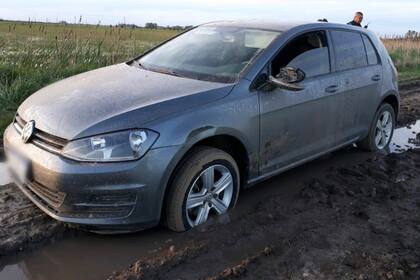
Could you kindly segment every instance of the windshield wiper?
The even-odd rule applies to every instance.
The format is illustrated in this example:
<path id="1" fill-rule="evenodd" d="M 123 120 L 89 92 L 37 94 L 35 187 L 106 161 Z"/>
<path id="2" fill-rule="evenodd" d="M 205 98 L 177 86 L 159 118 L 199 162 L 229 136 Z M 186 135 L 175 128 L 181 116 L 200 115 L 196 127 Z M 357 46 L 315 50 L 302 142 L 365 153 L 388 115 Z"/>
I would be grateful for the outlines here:
<path id="1" fill-rule="evenodd" d="M 160 73 L 165 74 L 166 74 L 179 77 L 184 77 L 184 76 L 170 69 L 161 69 L 151 68 L 153 69 L 149 69 L 149 70 Z"/>

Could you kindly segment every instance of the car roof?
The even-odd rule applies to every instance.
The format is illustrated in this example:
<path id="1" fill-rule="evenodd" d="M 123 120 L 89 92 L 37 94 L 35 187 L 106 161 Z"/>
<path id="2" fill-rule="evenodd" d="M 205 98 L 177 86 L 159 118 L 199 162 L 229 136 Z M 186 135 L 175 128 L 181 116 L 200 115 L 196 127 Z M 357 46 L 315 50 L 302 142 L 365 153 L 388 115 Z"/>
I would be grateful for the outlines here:
<path id="1" fill-rule="evenodd" d="M 343 28 L 351 30 L 365 31 L 363 28 L 351 26 L 346 24 L 342 24 L 322 22 L 316 22 L 294 21 L 289 21 L 285 22 L 277 21 L 251 20 L 232 20 L 228 21 L 218 21 L 207 23 L 200 26 L 217 26 L 236 27 L 256 29 L 260 29 L 276 31 L 285 32 L 295 27 L 318 28 Z"/>

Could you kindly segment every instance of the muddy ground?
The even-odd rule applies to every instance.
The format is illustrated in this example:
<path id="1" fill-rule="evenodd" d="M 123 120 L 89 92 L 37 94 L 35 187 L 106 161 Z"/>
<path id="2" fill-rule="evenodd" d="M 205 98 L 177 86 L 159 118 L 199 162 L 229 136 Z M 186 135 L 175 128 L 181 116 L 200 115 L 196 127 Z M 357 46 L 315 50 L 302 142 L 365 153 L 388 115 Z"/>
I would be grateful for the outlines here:
<path id="1" fill-rule="evenodd" d="M 198 233 L 189 231 L 191 245 L 178 248 L 176 244 L 170 245 L 155 258 L 138 261 L 123 271 L 115 273 L 110 279 L 286 279 L 420 279 L 420 175 L 420 149 L 400 154 L 378 155 L 363 163 L 345 168 L 333 168 L 326 173 L 324 177 L 308 182 L 301 192 L 288 202 L 276 197 L 261 202 L 251 211 L 242 217 L 227 224 L 198 229 Z M 241 250 L 254 253 L 241 255 Z"/>
<path id="2" fill-rule="evenodd" d="M 413 82 L 405 84 L 401 87 L 401 96 L 400 113 L 398 119 L 397 126 L 404 126 L 413 122 L 420 119 L 420 81 L 413 81 Z"/>
<path id="3" fill-rule="evenodd" d="M 321 178 L 308 181 L 300 192 L 287 200 L 274 196 L 259 202 L 257 206 L 238 218 L 221 217 L 213 223 L 184 234 L 188 243 L 168 243 L 151 258 L 139 260 L 126 268 L 113 274 L 109 279 L 231 279 L 235 278 L 254 279 L 290 278 L 301 279 L 420 279 L 420 175 L 420 151 L 410 151 L 403 154 L 373 154 L 367 161 L 355 166 L 331 169 Z M 31 248 L 36 248 L 75 231 L 49 218 L 39 210 L 13 185 L 0 187 L 0 257 Z M 402 86 L 402 101 L 398 126 L 404 126 L 420 118 L 420 86 L 418 81 Z"/>
<path id="4" fill-rule="evenodd" d="M 19 191 L 15 185 L 10 184 L 5 186 L 0 186 L 0 256 L 21 251 L 30 246 L 36 246 L 46 242 L 46 240 L 50 241 L 55 238 L 59 238 L 65 232 L 67 227 L 50 218 L 38 208 L 33 205 L 31 201 L 24 196 L 24 194 Z"/>

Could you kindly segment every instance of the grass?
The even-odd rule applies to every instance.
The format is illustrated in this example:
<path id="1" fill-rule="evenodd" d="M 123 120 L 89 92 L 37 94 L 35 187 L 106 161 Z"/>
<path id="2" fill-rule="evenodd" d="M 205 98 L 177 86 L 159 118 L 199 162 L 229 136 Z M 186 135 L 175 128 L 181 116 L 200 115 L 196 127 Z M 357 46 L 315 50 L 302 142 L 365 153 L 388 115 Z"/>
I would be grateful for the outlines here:
<path id="1" fill-rule="evenodd" d="M 175 35 L 179 31 L 136 28 L 107 27 L 103 26 L 32 23 L 4 22 L 0 23 L 0 135 L 11 121 L 18 106 L 28 96 L 39 89 L 55 81 L 83 72 L 97 68 L 125 61 L 136 56 L 159 43 Z"/>
<path id="2" fill-rule="evenodd" d="M 399 77 L 400 81 L 411 79 L 416 79 L 420 78 L 420 39 L 413 39 L 395 38 L 393 39 L 382 39 L 387 49 L 399 72 Z"/>
<path id="3" fill-rule="evenodd" d="M 15 111 L 24 99 L 37 90 L 53 82 L 69 76 L 97 68 L 125 61 L 136 56 L 159 43 L 175 35 L 178 31 L 172 30 L 101 26 L 33 23 L 0 21 L 0 135 L 8 124 L 12 121 Z M 385 39 L 384 42 L 400 73 L 400 79 L 407 79 L 420 78 L 420 41 L 395 38 L 397 39 Z"/>

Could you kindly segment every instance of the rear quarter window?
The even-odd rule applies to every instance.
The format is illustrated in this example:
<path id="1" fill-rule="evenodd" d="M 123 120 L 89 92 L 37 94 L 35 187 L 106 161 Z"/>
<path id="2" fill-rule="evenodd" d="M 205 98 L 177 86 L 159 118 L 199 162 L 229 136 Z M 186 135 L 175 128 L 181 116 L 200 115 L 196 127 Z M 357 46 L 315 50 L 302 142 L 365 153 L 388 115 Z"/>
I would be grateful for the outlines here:
<path id="1" fill-rule="evenodd" d="M 364 67 L 368 65 L 367 60 L 364 44 L 360 33 L 356 32 L 348 31 L 336 30 L 332 30 L 331 34 L 334 46 L 336 61 L 337 70 L 342 71 L 355 68 Z"/>
<path id="2" fill-rule="evenodd" d="M 370 65 L 374 65 L 379 64 L 379 61 L 378 54 L 375 47 L 373 45 L 371 41 L 366 35 L 362 35 L 363 41 L 365 45 L 367 56 L 369 66 Z"/>

